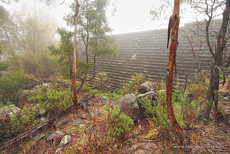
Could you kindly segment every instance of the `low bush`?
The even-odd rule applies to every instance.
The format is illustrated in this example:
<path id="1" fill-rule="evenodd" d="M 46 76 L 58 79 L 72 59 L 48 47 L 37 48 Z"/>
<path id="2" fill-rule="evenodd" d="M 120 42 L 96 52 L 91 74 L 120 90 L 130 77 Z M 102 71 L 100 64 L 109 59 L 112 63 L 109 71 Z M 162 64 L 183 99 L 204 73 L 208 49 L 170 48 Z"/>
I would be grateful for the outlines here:
<path id="1" fill-rule="evenodd" d="M 119 108 L 117 107 L 119 106 L 113 106 L 105 105 L 104 108 L 107 112 L 106 118 L 107 122 L 109 125 L 111 129 L 112 133 L 114 136 L 119 138 L 123 138 L 125 134 L 130 133 L 131 129 L 134 124 L 133 120 L 128 116 L 123 113 L 121 113 Z"/>
<path id="2" fill-rule="evenodd" d="M 73 104 L 71 96 L 71 93 L 68 91 L 63 91 L 58 84 L 50 84 L 50 86 L 41 86 L 39 92 L 35 91 L 35 92 L 31 94 L 33 96 L 28 101 L 32 102 L 36 102 L 40 104 L 42 107 L 46 109 L 50 112 L 55 113 L 59 113 L 66 110 L 69 107 Z"/>
<path id="3" fill-rule="evenodd" d="M 17 81 L 13 79 L 8 76 L 2 76 L 0 79 L 0 102 L 4 103 L 5 105 L 7 101 L 13 102 L 13 104 L 17 104 L 22 97 L 22 89 L 24 86 L 24 84 Z"/>
<path id="4" fill-rule="evenodd" d="M 145 109 L 145 115 L 149 116 L 148 120 L 149 120 L 150 125 L 152 126 L 152 131 L 151 129 L 150 134 L 156 134 L 154 130 L 157 130 L 160 138 L 166 139 L 166 138 L 170 139 L 172 133 L 172 127 L 170 121 L 169 121 L 165 103 L 166 97 L 166 91 L 164 90 L 158 90 L 158 88 L 156 88 L 157 97 L 155 101 L 150 102 L 147 98 L 148 97 L 141 99 L 142 105 Z M 200 96 L 197 100 L 190 101 L 189 96 L 187 91 L 181 91 L 178 82 L 177 87 L 178 88 L 174 90 L 172 101 L 173 106 L 174 114 L 178 122 L 182 127 L 187 126 L 185 127 L 190 127 L 191 125 L 196 123 L 198 118 L 199 112 L 199 106 L 203 99 Z M 164 89 L 165 85 L 162 81 L 161 84 L 161 88 Z"/>
<path id="5" fill-rule="evenodd" d="M 101 90 L 105 90 L 105 89 L 110 87 L 109 80 L 107 76 L 107 73 L 105 72 L 100 72 L 96 74 L 95 80 L 95 84 L 96 88 L 100 89 Z"/>
<path id="6" fill-rule="evenodd" d="M 124 85 L 124 89 L 126 89 L 127 93 L 133 93 L 139 85 L 143 83 L 144 81 L 144 75 L 141 73 L 135 73 L 135 74 L 131 76 L 130 80 Z"/>
<path id="7" fill-rule="evenodd" d="M 150 102 L 147 97 L 144 98 L 140 100 L 142 104 L 142 105 L 145 109 L 144 115 L 149 116 L 148 120 L 152 128 L 153 131 L 154 130 L 156 129 L 160 138 L 164 139 L 168 138 L 169 140 L 171 137 L 170 132 L 171 134 L 172 129 L 170 121 L 169 122 L 167 111 L 165 105 L 166 95 L 166 91 L 156 89 L 157 95 L 158 96 L 156 101 Z M 161 87 L 164 87 L 163 82 L 162 83 Z M 152 135 L 152 131 L 148 132 Z"/>
<path id="8" fill-rule="evenodd" d="M 22 84 L 27 84 L 30 78 L 30 76 L 26 74 L 24 74 L 24 73 L 20 71 L 16 71 L 14 74 L 14 75 L 11 76 L 12 79 Z"/>
<path id="9" fill-rule="evenodd" d="M 0 118 L 0 143 L 8 139 L 15 137 L 19 134 L 23 132 L 29 128 L 36 125 L 38 122 L 35 118 L 35 112 L 36 114 L 34 107 L 33 109 L 33 105 L 31 105 L 28 107 L 23 106 L 25 107 L 22 110 L 22 112 L 20 112 L 17 114 L 12 115 L 11 117 L 7 117 L 6 119 Z"/>

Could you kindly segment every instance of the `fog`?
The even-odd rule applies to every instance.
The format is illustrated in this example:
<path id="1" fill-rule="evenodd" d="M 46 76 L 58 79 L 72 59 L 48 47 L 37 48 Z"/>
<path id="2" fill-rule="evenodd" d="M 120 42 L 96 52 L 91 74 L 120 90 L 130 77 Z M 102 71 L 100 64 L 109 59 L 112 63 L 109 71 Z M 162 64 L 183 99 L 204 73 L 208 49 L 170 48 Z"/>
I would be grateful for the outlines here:
<path id="1" fill-rule="evenodd" d="M 156 9 L 160 6 L 161 2 L 160 0 L 141 0 L 143 1 L 137 0 L 113 0 L 107 9 L 107 16 L 109 25 L 113 30 L 112 34 L 126 33 L 150 30 L 162 28 L 166 28 L 168 23 L 168 19 L 164 19 L 156 21 L 153 20 L 150 14 L 150 9 Z M 31 14 L 34 10 L 38 10 L 48 14 L 57 22 L 58 27 L 67 27 L 63 17 L 67 15 L 70 10 L 69 7 L 73 0 L 67 0 L 61 5 L 60 5 L 64 0 L 59 0 L 55 1 L 53 5 L 47 5 L 36 0 L 31 0 L 29 1 L 25 0 L 21 0 L 17 3 L 12 2 L 11 5 L 7 6 L 8 10 L 11 12 L 23 10 L 24 14 Z M 193 16 L 188 7 L 187 12 L 183 12 L 181 20 L 180 26 L 183 26 L 184 24 L 193 20 Z M 169 7 L 169 12 L 172 12 L 172 8 Z"/>

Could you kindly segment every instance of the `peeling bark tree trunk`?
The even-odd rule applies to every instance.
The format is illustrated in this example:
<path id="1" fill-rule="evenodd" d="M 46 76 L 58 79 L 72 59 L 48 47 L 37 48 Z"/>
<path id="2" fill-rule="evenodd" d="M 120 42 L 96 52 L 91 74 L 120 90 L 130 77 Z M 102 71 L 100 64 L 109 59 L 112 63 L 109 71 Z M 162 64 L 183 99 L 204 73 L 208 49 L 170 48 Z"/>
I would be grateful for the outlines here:
<path id="1" fill-rule="evenodd" d="M 167 109 L 168 117 L 171 122 L 173 129 L 174 127 L 175 133 L 183 134 L 182 133 L 183 131 L 176 119 L 174 113 L 172 103 L 172 95 L 173 77 L 173 68 L 174 64 L 176 67 L 176 53 L 178 42 L 178 38 L 179 20 L 179 7 L 180 1 L 178 0 L 174 0 L 174 10 L 173 14 L 170 18 L 170 23 L 174 23 L 171 26 L 171 31 L 172 29 L 171 36 L 171 40 L 169 54 L 169 58 L 167 72 L 166 91 L 167 95 L 166 96 L 166 105 Z"/>
<path id="2" fill-rule="evenodd" d="M 78 105 L 77 104 L 77 99 L 76 84 L 76 77 L 77 61 L 77 37 L 76 39 L 77 35 L 77 31 L 78 19 L 79 9 L 79 5 L 78 0 L 76 0 L 76 4 L 75 13 L 74 18 L 75 16 L 75 23 L 74 38 L 74 51 L 73 60 L 74 58 L 73 63 L 73 80 L 72 84 L 73 94 L 73 101 L 75 110 L 77 110 Z"/>

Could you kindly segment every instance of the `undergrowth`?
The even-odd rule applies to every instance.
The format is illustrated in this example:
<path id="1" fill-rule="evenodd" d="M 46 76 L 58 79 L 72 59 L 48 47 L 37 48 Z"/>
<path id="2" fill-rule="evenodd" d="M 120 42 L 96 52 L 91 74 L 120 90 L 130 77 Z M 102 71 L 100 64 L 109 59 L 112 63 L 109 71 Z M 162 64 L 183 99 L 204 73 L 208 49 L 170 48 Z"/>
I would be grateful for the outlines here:
<path id="1" fill-rule="evenodd" d="M 32 98 L 31 98 L 27 101 L 32 102 L 39 103 L 42 107 L 46 109 L 50 112 L 53 113 L 61 113 L 61 112 L 66 110 L 69 107 L 73 105 L 73 103 L 71 97 L 71 93 L 68 91 L 63 91 L 60 86 L 59 84 L 49 84 L 49 86 L 41 86 L 37 94 L 37 91 L 32 92 Z"/>

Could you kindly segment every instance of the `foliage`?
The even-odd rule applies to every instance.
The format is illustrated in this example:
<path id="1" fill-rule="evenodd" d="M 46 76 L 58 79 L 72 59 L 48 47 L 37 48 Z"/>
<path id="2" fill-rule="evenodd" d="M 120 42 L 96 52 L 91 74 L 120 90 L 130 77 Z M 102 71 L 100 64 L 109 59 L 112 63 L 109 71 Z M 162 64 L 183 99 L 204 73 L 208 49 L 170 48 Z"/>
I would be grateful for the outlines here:
<path id="1" fill-rule="evenodd" d="M 135 73 L 135 74 L 131 76 L 130 80 L 126 83 L 124 85 L 120 91 L 121 92 L 129 93 L 133 93 L 139 85 L 143 83 L 144 81 L 144 75 L 141 73 Z"/>
<path id="2" fill-rule="evenodd" d="M 20 71 L 16 71 L 14 75 L 11 76 L 12 79 L 22 84 L 24 84 L 28 83 L 29 77 L 28 75 L 23 73 Z"/>
<path id="3" fill-rule="evenodd" d="M 119 138 L 123 138 L 126 133 L 130 133 L 131 129 L 131 128 L 134 124 L 133 120 L 128 116 L 123 113 L 121 113 L 119 107 L 117 106 L 113 106 L 105 105 L 104 108 L 107 112 L 106 119 L 108 123 L 110 126 L 112 132 L 114 136 L 118 137 Z"/>
<path id="4" fill-rule="evenodd" d="M 23 87 L 23 83 L 21 83 L 13 79 L 8 76 L 2 76 L 0 79 L 0 102 L 3 102 L 4 104 L 8 101 L 13 102 L 15 104 L 17 104 L 19 101 L 21 97 L 21 91 Z"/>
<path id="5" fill-rule="evenodd" d="M 53 113 L 59 113 L 66 110 L 66 109 L 72 105 L 73 105 L 72 102 L 71 95 L 69 91 L 63 91 L 58 84 L 54 85 L 54 84 L 47 86 L 41 86 L 39 91 L 37 94 L 37 91 L 34 91 L 32 95 L 34 95 L 28 101 L 32 102 L 36 102 L 38 103 L 44 108 L 48 110 Z"/>
<path id="6" fill-rule="evenodd" d="M 67 78 L 71 80 L 72 76 L 72 72 L 73 58 L 73 43 L 72 41 L 73 37 L 73 33 L 63 28 L 59 28 L 58 31 L 58 32 L 61 37 L 60 41 L 60 45 L 59 48 L 57 48 L 54 46 L 49 46 L 48 49 L 50 50 L 51 54 L 56 56 L 58 57 L 56 62 L 58 66 L 58 68 L 63 76 L 63 77 Z"/>
<path id="7" fill-rule="evenodd" d="M 24 73 L 35 75 L 37 77 L 47 77 L 51 75 L 55 72 L 55 66 L 54 61 L 50 55 L 43 53 L 37 56 L 35 56 L 34 54 L 26 55 L 25 55 L 21 57 L 20 56 L 21 62 L 22 69 L 26 72 Z"/>
<path id="8" fill-rule="evenodd" d="M 8 64 L 4 62 L 0 62 L 0 72 L 7 69 L 9 65 L 10 64 Z M 3 51 L 0 45 L 0 59 L 1 61 L 1 57 L 3 53 Z M 1 76 L 1 72 L 0 74 Z"/>
<path id="9" fill-rule="evenodd" d="M 82 92 L 88 93 L 86 92 L 91 92 L 92 88 L 90 86 L 86 84 L 84 84 L 81 89 L 81 93 Z"/>
<path id="10" fill-rule="evenodd" d="M 150 117 L 148 118 L 152 128 L 153 129 L 157 128 L 160 137 L 164 139 L 165 136 L 170 137 L 170 134 L 169 134 L 172 130 L 170 122 L 168 118 L 167 109 L 166 111 L 165 104 L 166 96 L 166 92 L 167 91 L 163 90 L 164 91 L 156 89 L 157 95 L 158 96 L 156 101 L 150 102 L 147 97 L 143 98 L 140 100 L 143 107 L 146 109 L 144 113 L 145 115 L 149 115 Z M 162 81 L 161 87 L 165 87 L 164 86 Z"/>
<path id="11" fill-rule="evenodd" d="M 37 122 L 35 118 L 35 108 L 33 108 L 33 105 L 31 105 L 28 107 L 23 106 L 25 107 L 21 110 L 23 111 L 18 113 L 19 114 L 15 114 L 11 117 L 6 118 L 8 119 L 0 119 L 0 128 L 1 126 L 0 133 L 0 144 L 3 140 L 4 141 L 7 139 L 14 137 L 19 134 L 25 130 L 26 130 L 32 126 L 34 126 L 38 123 Z"/>
<path id="12" fill-rule="evenodd" d="M 38 65 L 38 67 L 36 71 L 37 76 L 40 77 L 46 78 L 52 75 L 55 71 L 55 66 L 56 68 L 55 63 L 53 57 L 50 56 L 50 55 L 43 53 L 38 57 L 37 61 Z"/>
<path id="13" fill-rule="evenodd" d="M 165 90 L 158 90 L 158 86 L 156 89 L 157 96 L 156 101 L 150 102 L 147 97 L 140 100 L 145 110 L 144 114 L 148 117 L 149 122 L 152 128 L 150 132 L 149 133 L 148 138 L 152 134 L 156 135 L 158 134 L 161 138 L 166 139 L 167 137 L 170 138 L 171 136 L 172 127 L 168 118 L 168 116 L 167 111 L 165 106 L 166 92 Z M 189 96 L 187 92 L 181 91 L 181 89 L 179 86 L 179 81 L 176 88 L 172 99 L 173 105 L 174 113 L 177 120 L 180 125 L 183 126 L 189 127 L 197 122 L 197 118 L 199 113 L 199 109 L 200 103 L 204 100 L 201 98 L 191 101 L 189 100 Z M 162 81 L 160 86 L 164 89 L 165 85 Z"/>
<path id="14" fill-rule="evenodd" d="M 96 64 L 98 58 L 103 58 L 114 57 L 118 55 L 118 46 L 115 42 L 115 37 L 108 35 L 112 31 L 108 26 L 108 22 L 106 16 L 106 8 L 109 4 L 109 0 L 97 0 L 93 1 L 89 0 L 85 0 L 83 1 L 79 1 L 80 6 L 79 11 L 82 14 L 79 16 L 78 29 L 82 43 L 79 43 L 80 50 L 84 52 L 85 57 L 85 61 L 78 62 L 78 68 L 77 75 L 81 80 L 82 84 L 84 84 L 85 80 L 94 80 L 96 73 Z M 68 25 L 74 25 L 74 18 L 72 18 L 75 13 L 75 3 L 73 3 L 71 7 L 71 12 L 65 19 Z M 92 74 L 88 73 L 90 68 L 93 68 Z"/>
<path id="15" fill-rule="evenodd" d="M 36 61 L 37 61 L 37 59 L 35 55 L 31 54 L 32 55 L 21 56 L 21 66 L 25 73 L 29 74 L 36 75 L 36 72 L 38 71 L 36 71 L 39 67 Z"/>
<path id="16" fill-rule="evenodd" d="M 205 82 L 202 81 L 199 73 L 198 73 L 194 75 L 193 79 L 189 80 L 188 80 L 186 92 L 189 95 L 191 95 L 191 100 L 196 100 L 200 98 L 206 98 L 207 90 L 207 86 L 209 83 L 208 79 L 205 76 Z"/>
<path id="17" fill-rule="evenodd" d="M 95 82 L 96 86 L 96 88 L 98 88 L 102 90 L 104 90 L 104 89 L 109 87 L 109 80 L 107 76 L 107 73 L 105 72 L 100 72 L 96 74 L 95 80 L 96 84 Z"/>

